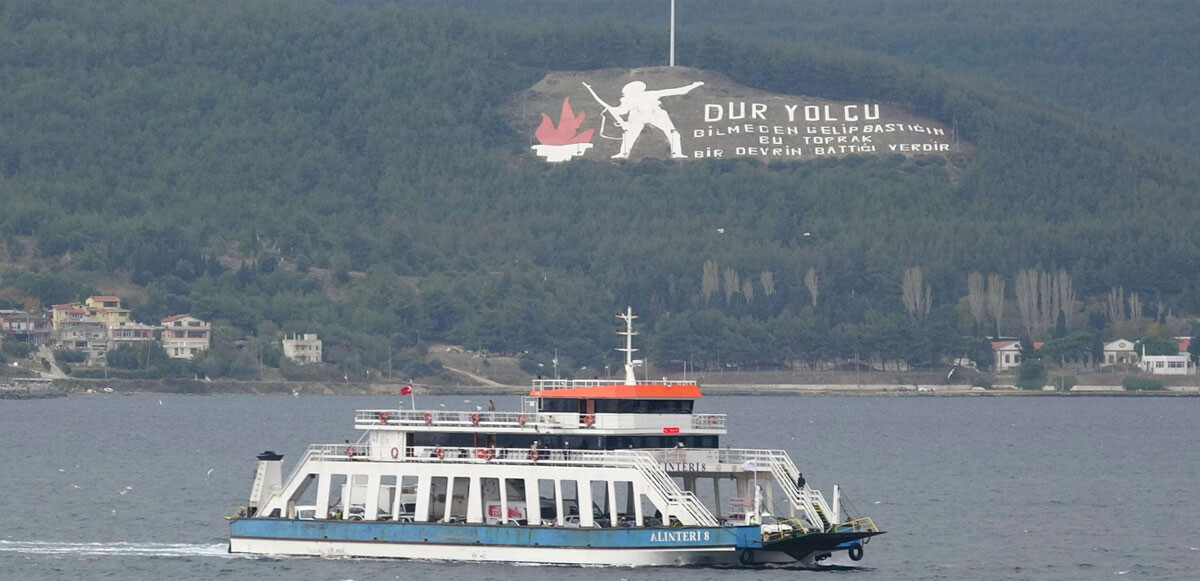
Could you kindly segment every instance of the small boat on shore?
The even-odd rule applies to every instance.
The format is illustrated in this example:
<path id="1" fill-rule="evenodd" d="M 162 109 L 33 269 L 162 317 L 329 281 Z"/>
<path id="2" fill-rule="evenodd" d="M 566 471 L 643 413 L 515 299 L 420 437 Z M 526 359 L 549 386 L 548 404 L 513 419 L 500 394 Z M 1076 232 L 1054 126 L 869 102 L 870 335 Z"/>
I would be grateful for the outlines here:
<path id="1" fill-rule="evenodd" d="M 799 564 L 812 566 L 842 550 L 854 561 L 862 559 L 864 544 L 881 532 L 869 517 L 847 515 L 836 485 L 831 502 L 806 484 L 798 468 L 784 450 L 720 448 L 728 423 L 724 414 L 697 414 L 692 409 L 702 394 L 696 382 L 637 380 L 634 374 L 633 313 L 617 314 L 625 323 L 625 378 L 616 380 L 537 380 L 517 411 L 467 411 L 383 409 L 358 410 L 353 421 L 363 435 L 354 443 L 312 445 L 284 479 L 281 454 L 261 453 L 248 505 L 230 524 L 231 553 L 629 566 Z"/>

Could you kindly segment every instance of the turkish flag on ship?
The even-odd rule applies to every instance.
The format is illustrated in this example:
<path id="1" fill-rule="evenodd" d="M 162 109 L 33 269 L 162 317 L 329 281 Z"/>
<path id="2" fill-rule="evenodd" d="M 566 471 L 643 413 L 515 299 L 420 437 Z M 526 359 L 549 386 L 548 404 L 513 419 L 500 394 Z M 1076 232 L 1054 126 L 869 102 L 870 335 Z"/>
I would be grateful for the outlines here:
<path id="1" fill-rule="evenodd" d="M 402 395 L 411 395 L 413 392 L 412 384 L 410 383 L 402 387 L 401 392 Z"/>

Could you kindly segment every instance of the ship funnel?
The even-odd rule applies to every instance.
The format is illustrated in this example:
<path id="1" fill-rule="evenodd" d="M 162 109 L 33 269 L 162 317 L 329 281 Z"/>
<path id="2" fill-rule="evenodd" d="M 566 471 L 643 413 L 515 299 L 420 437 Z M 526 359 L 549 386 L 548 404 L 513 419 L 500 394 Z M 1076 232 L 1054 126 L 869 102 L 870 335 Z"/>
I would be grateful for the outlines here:
<path id="1" fill-rule="evenodd" d="M 265 451 L 257 456 L 258 465 L 248 505 L 247 516 L 251 517 L 255 516 L 259 508 L 265 505 L 273 495 L 277 493 L 282 487 L 281 461 L 284 456 L 271 451 Z"/>

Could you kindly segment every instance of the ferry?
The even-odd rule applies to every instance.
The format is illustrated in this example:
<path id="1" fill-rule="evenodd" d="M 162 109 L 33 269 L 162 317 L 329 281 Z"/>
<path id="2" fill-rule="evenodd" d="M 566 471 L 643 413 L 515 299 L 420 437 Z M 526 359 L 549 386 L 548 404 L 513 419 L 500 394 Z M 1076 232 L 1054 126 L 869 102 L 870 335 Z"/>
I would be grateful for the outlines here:
<path id="1" fill-rule="evenodd" d="M 609 380 L 538 379 L 516 411 L 387 409 L 356 410 L 353 425 L 363 433 L 354 443 L 312 445 L 284 479 L 281 454 L 261 453 L 248 504 L 231 518 L 229 552 L 279 556 L 355 557 L 580 565 L 643 566 L 796 564 L 810 568 L 843 550 L 852 561 L 862 560 L 868 540 L 883 533 L 869 517 L 849 514 L 839 487 L 834 486 L 830 503 L 820 491 L 807 486 L 801 472 L 785 450 L 724 448 L 719 445 L 728 428 L 726 415 L 694 413 L 694 403 L 703 396 L 695 381 L 649 381 L 635 378 L 633 312 L 629 309 L 616 316 L 624 321 L 624 379 Z"/>

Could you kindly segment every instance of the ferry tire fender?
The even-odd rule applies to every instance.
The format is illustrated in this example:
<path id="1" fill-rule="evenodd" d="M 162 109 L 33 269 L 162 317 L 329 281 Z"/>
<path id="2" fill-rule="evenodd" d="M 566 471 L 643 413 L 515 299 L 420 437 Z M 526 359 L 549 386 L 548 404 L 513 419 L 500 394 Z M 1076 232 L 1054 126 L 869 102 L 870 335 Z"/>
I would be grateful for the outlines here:
<path id="1" fill-rule="evenodd" d="M 388 423 L 389 416 L 386 411 L 378 411 L 378 421 L 384 424 Z"/>
<path id="2" fill-rule="evenodd" d="M 353 458 L 356 454 L 355 445 L 351 444 L 347 446 L 345 452 L 347 457 Z"/>
<path id="3" fill-rule="evenodd" d="M 851 546 L 848 550 L 848 554 L 849 558 L 853 561 L 859 561 L 863 558 L 864 550 L 861 544 Z"/>
<path id="4" fill-rule="evenodd" d="M 479 425 L 480 421 L 480 414 L 476 412 L 472 412 L 470 416 L 470 420 L 473 425 Z"/>
<path id="5" fill-rule="evenodd" d="M 527 420 L 527 415 L 523 413 L 517 416 L 517 421 L 518 425 L 523 426 L 526 424 Z"/>
<path id="6" fill-rule="evenodd" d="M 435 456 L 440 460 L 444 458 L 445 454 L 445 449 L 441 447 L 439 447 L 435 449 Z"/>
<path id="7" fill-rule="evenodd" d="M 755 561 L 755 557 L 753 549 L 746 548 L 741 551 L 738 556 L 739 563 L 745 566 L 749 566 L 753 565 Z"/>
<path id="8" fill-rule="evenodd" d="M 426 424 L 432 424 L 433 422 L 433 413 L 427 410 L 424 414 L 424 420 Z"/>
<path id="9" fill-rule="evenodd" d="M 394 459 L 398 459 L 399 457 L 400 451 L 398 447 L 392 447 L 391 450 L 391 458 Z"/>
<path id="10" fill-rule="evenodd" d="M 539 450 L 535 448 L 531 448 L 529 451 L 528 456 L 530 460 L 536 462 L 539 458 L 540 454 Z"/>
<path id="11" fill-rule="evenodd" d="M 595 416 L 591 414 L 586 414 L 583 419 L 583 422 L 586 427 L 592 427 L 595 422 Z"/>

